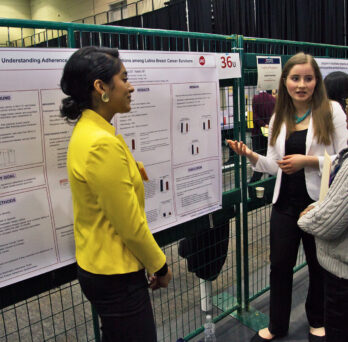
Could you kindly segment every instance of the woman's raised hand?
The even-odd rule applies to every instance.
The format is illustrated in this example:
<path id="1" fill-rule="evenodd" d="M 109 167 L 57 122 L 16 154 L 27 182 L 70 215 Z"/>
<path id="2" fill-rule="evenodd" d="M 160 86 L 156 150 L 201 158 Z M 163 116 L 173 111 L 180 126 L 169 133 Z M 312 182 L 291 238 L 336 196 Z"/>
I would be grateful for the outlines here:
<path id="1" fill-rule="evenodd" d="M 232 150 L 239 155 L 246 156 L 248 157 L 249 156 L 254 152 L 250 149 L 241 141 L 232 140 L 226 139 L 226 141 Z"/>
<path id="2" fill-rule="evenodd" d="M 245 144 L 241 141 L 232 140 L 226 139 L 226 141 L 231 149 L 236 153 L 239 155 L 244 156 L 246 156 L 250 162 L 255 166 L 258 160 L 258 154 L 254 152 L 249 148 L 248 148 L 246 144 Z"/>

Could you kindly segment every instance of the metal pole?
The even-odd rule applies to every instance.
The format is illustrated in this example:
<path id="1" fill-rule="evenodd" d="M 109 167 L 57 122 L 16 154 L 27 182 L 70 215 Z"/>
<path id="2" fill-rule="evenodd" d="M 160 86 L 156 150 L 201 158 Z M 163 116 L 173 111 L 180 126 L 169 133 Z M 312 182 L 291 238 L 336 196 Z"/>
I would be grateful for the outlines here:
<path id="1" fill-rule="evenodd" d="M 244 301 L 246 310 L 248 310 L 249 304 L 249 271 L 248 248 L 248 217 L 247 194 L 247 176 L 246 157 L 242 155 L 242 162 L 241 167 L 242 175 L 242 219 L 243 241 L 242 239 L 243 247 L 243 252 L 244 288 Z M 240 49 L 240 60 L 242 76 L 240 79 L 239 95 L 240 115 L 240 119 L 241 131 L 240 129 L 241 137 L 241 141 L 246 142 L 246 138 L 245 105 L 245 92 L 244 85 L 243 62 L 244 52 L 243 54 L 244 43 L 243 36 L 238 36 L 238 46 Z"/>

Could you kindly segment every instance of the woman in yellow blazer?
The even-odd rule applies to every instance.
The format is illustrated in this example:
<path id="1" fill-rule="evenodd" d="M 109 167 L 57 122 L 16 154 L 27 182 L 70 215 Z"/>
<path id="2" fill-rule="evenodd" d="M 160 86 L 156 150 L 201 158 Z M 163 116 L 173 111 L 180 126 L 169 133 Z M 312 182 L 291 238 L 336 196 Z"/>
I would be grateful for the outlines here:
<path id="1" fill-rule="evenodd" d="M 74 216 L 74 231 L 78 269 L 78 278 L 84 293 L 94 306 L 101 319 L 103 335 L 102 342 L 128 341 L 139 342 L 158 340 L 147 286 L 153 289 L 167 286 L 172 274 L 166 263 L 166 257 L 155 241 L 148 227 L 144 209 L 144 189 L 141 175 L 134 159 L 121 135 L 115 135 L 115 128 L 109 123 L 115 114 L 130 112 L 131 93 L 135 90 L 128 81 L 126 69 L 119 58 L 117 49 L 86 47 L 78 50 L 70 58 L 65 66 L 61 82 L 61 88 L 68 97 L 62 100 L 61 113 L 68 121 L 77 121 L 69 145 L 67 157 L 67 167 L 73 202 Z M 145 268 L 148 275 L 146 279 Z"/>

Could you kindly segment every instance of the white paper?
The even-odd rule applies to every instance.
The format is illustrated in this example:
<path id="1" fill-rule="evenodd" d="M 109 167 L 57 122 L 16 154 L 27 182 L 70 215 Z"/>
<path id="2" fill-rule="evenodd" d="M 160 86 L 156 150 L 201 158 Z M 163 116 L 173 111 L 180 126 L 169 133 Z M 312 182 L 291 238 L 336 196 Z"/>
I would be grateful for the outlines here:
<path id="1" fill-rule="evenodd" d="M 219 90 L 215 54 L 189 53 L 174 53 L 143 51 L 121 51 L 121 57 L 127 69 L 130 81 L 136 90 L 132 95 L 132 109 L 130 113 L 115 116 L 116 133 L 121 133 L 136 159 L 143 162 L 149 179 L 145 184 L 146 204 L 146 213 L 151 231 L 156 232 L 181 223 L 193 218 L 221 208 L 222 184 L 220 165 L 221 161 L 221 135 L 219 101 Z"/>
<path id="2" fill-rule="evenodd" d="M 73 126 L 68 124 L 60 117 L 59 108 L 64 95 L 59 87 L 63 66 L 75 49 L 0 49 L 0 287 L 5 286 L 44 273 L 71 263 L 75 261 L 72 202 L 66 169 L 66 153 Z M 145 184 L 147 220 L 153 233 L 221 208 L 222 197 L 221 158 L 218 78 L 215 54 L 203 53 L 174 53 L 138 51 L 120 51 L 135 91 L 132 95 L 132 112 L 115 116 L 114 123 L 124 138 L 136 159 L 144 163 L 149 179 Z"/>
<path id="3" fill-rule="evenodd" d="M 241 78 L 241 68 L 239 54 L 237 53 L 217 53 L 216 55 L 219 74 L 219 79 Z"/>
<path id="4" fill-rule="evenodd" d="M 319 202 L 322 202 L 324 199 L 327 193 L 329 188 L 329 184 L 331 169 L 331 163 L 332 165 L 331 159 L 325 149 L 324 157 L 322 175 L 321 180 L 320 193 L 319 198 Z"/>
<path id="5" fill-rule="evenodd" d="M 317 62 L 319 67 L 322 74 L 323 80 L 329 73 L 333 72 L 338 71 L 344 72 L 348 74 L 348 60 L 344 59 L 339 59 L 319 58 L 315 58 L 316 62 Z"/>
<path id="6" fill-rule="evenodd" d="M 258 77 L 257 86 L 257 90 L 267 90 L 278 89 L 282 68 L 281 63 L 281 57 L 275 56 L 270 57 L 264 56 L 257 56 L 257 69 Z"/>

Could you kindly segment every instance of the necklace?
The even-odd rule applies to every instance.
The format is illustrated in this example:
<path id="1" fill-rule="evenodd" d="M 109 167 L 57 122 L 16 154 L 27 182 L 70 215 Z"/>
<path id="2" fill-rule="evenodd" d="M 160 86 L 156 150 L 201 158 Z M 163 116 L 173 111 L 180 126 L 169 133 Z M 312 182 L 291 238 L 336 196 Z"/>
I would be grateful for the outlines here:
<path id="1" fill-rule="evenodd" d="M 307 112 L 301 117 L 299 117 L 295 114 L 296 119 L 295 122 L 297 124 L 301 122 L 306 119 L 306 118 L 311 112 L 311 108 L 309 108 Z"/>

